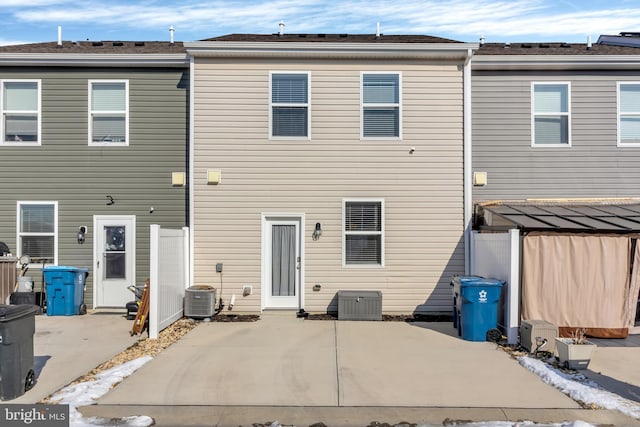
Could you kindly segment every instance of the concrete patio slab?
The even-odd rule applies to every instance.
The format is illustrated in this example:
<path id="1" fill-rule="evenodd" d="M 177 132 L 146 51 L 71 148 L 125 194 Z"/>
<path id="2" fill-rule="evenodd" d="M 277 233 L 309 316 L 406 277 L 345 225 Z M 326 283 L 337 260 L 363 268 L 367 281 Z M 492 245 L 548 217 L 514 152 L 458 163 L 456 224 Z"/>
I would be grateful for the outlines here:
<path id="1" fill-rule="evenodd" d="M 27 404 L 36 403 L 93 369 L 135 343 L 141 336 L 130 336 L 132 321 L 126 320 L 124 310 L 91 310 L 88 314 L 80 316 L 58 316 L 36 315 L 35 320 L 36 330 L 34 336 L 34 368 L 37 378 L 35 386 L 20 397 L 3 403 L 16 403 Z"/>
<path id="2" fill-rule="evenodd" d="M 236 405 L 329 407 L 356 406 L 456 407 L 579 408 L 578 404 L 522 367 L 492 343 L 465 341 L 454 335 L 455 330 L 447 323 L 364 322 L 316 321 L 296 319 L 294 313 L 283 315 L 266 314 L 260 321 L 251 323 L 203 323 L 98 401 L 99 405 Z"/>

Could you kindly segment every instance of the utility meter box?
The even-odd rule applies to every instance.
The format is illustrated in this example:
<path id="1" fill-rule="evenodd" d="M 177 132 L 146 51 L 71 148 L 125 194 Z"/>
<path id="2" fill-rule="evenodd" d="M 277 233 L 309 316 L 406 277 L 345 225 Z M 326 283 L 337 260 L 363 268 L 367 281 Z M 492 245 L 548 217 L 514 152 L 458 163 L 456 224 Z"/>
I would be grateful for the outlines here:
<path id="1" fill-rule="evenodd" d="M 558 335 L 558 327 L 544 320 L 522 320 L 520 328 L 520 344 L 531 353 L 538 351 L 546 351 L 553 354 L 556 348 L 555 339 Z"/>

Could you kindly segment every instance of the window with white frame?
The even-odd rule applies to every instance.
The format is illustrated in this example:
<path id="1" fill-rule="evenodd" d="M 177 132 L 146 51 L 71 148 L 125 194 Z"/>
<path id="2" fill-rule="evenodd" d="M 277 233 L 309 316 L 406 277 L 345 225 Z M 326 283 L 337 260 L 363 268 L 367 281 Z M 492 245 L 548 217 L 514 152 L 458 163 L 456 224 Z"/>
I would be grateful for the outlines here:
<path id="1" fill-rule="evenodd" d="M 17 244 L 19 256 L 26 255 L 31 256 L 33 263 L 52 264 L 56 264 L 57 248 L 57 230 L 58 208 L 57 202 L 33 202 L 19 201 L 17 205 Z"/>
<path id="2" fill-rule="evenodd" d="M 570 99 L 570 87 L 569 83 L 532 83 L 532 146 L 570 146 L 571 142 Z"/>
<path id="3" fill-rule="evenodd" d="M 309 101 L 309 73 L 304 72 L 284 72 L 282 73 L 271 73 L 270 85 L 271 89 L 270 106 L 271 137 L 278 137 L 308 138 L 310 133 L 310 127 L 309 112 L 310 108 Z"/>
<path id="4" fill-rule="evenodd" d="M 127 145 L 129 140 L 128 133 L 128 81 L 89 81 L 89 143 L 92 145 Z"/>
<path id="5" fill-rule="evenodd" d="M 2 85 L 2 144 L 24 144 L 35 145 L 40 144 L 40 80 L 3 80 Z"/>
<path id="6" fill-rule="evenodd" d="M 354 199 L 345 199 L 343 203 L 343 219 L 344 223 L 343 246 L 343 262 L 345 266 L 382 266 L 384 262 L 384 200 Z"/>
<path id="7" fill-rule="evenodd" d="M 618 145 L 622 146 L 627 145 L 640 145 L 640 82 L 631 82 L 629 83 L 618 83 Z"/>
<path id="8" fill-rule="evenodd" d="M 361 95 L 362 103 L 361 126 L 361 136 L 364 138 L 401 138 L 401 82 L 399 73 L 362 73 L 362 90 Z"/>

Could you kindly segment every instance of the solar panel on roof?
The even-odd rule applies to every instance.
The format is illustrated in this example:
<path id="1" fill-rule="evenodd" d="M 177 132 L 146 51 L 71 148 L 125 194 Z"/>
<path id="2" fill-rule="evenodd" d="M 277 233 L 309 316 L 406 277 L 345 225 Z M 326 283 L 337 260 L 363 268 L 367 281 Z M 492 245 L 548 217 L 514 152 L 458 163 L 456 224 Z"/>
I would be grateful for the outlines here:
<path id="1" fill-rule="evenodd" d="M 581 229 L 585 230 L 590 228 L 589 227 L 580 223 L 579 221 L 582 217 L 575 218 L 578 222 L 576 222 L 557 216 L 547 216 L 541 219 L 545 221 L 558 228 L 571 229 Z"/>
<path id="2" fill-rule="evenodd" d="M 547 223 L 543 222 L 531 217 L 524 215 L 506 215 L 505 218 L 511 221 L 515 224 L 520 227 L 529 228 L 553 228 Z"/>

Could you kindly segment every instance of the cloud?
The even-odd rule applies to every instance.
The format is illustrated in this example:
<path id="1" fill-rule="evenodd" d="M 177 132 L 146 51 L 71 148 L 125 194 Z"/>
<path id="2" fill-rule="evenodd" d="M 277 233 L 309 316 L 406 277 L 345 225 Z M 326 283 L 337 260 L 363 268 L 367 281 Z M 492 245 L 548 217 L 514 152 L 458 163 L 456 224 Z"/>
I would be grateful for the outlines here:
<path id="1" fill-rule="evenodd" d="M 426 34 L 475 41 L 481 35 L 486 35 L 488 41 L 513 38 L 528 38 L 530 42 L 550 38 L 568 41 L 583 40 L 586 34 L 616 34 L 621 31 L 633 29 L 640 20 L 640 8 L 603 5 L 599 2 L 584 1 L 580 2 L 543 0 L 492 0 L 478 1 L 452 0 L 446 2 L 431 0 L 404 0 L 398 3 L 385 0 L 244 0 L 186 0 L 173 2 L 154 0 L 135 2 L 113 0 L 109 4 L 91 0 L 79 2 L 44 0 L 32 0 L 25 6 L 17 0 L 0 0 L 0 8 L 7 7 L 17 22 L 30 25 L 58 25 L 89 26 L 91 32 L 120 31 L 125 34 L 164 30 L 170 25 L 175 25 L 179 39 L 190 40 L 231 33 L 272 33 L 278 31 L 279 20 L 285 20 L 285 31 L 292 33 L 313 32 L 340 33 L 374 33 L 377 20 L 381 22 L 383 32 L 389 34 Z M 629 5 L 634 4 L 624 1 L 616 4 Z"/>
<path id="2" fill-rule="evenodd" d="M 44 6 L 48 6 L 58 4 L 70 3 L 69 2 L 57 0 L 29 0 L 28 7 Z M 0 0 L 0 8 L 12 8 L 21 7 L 19 8 L 25 7 L 25 0 Z"/>

